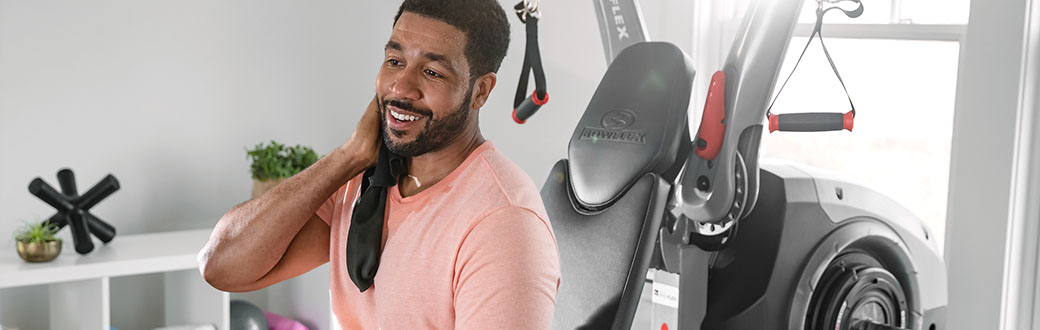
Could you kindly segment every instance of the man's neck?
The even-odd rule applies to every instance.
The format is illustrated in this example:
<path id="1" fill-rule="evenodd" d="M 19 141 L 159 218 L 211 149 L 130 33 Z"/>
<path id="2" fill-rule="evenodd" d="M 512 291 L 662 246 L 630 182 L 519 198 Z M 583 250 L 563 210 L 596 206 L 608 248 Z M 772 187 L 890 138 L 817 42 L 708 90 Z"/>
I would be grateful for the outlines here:
<path id="1" fill-rule="evenodd" d="M 399 179 L 399 191 L 403 197 L 412 196 L 432 186 L 446 177 L 455 169 L 465 161 L 472 152 L 486 141 L 478 131 L 468 136 L 460 136 L 458 140 L 439 150 L 411 158 L 408 163 L 408 175 Z"/>

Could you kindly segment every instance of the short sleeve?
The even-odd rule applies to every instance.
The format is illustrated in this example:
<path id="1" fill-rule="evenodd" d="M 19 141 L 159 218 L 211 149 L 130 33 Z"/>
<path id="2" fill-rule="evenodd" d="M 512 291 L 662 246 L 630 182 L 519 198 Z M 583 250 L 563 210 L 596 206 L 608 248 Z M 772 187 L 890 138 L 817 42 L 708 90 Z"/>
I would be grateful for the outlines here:
<path id="1" fill-rule="evenodd" d="M 331 224 L 333 214 L 335 207 L 336 200 L 339 200 L 343 192 L 346 185 L 345 185 L 332 194 L 319 208 L 315 213 L 318 217 L 322 219 L 326 224 Z"/>
<path id="2" fill-rule="evenodd" d="M 550 329 L 560 280 L 559 258 L 556 243 L 549 224 L 532 211 L 523 207 L 509 206 L 494 212 L 477 223 L 465 237 L 460 245 L 455 268 L 456 279 L 455 294 L 456 329 Z"/>
<path id="3" fill-rule="evenodd" d="M 343 207 L 342 203 L 345 201 L 345 195 L 355 195 L 358 188 L 357 184 L 361 179 L 364 173 L 362 173 L 349 180 L 349 181 L 334 192 L 319 208 L 315 213 L 320 218 L 327 224 L 331 226 L 332 221 L 334 220 L 335 210 Z"/>

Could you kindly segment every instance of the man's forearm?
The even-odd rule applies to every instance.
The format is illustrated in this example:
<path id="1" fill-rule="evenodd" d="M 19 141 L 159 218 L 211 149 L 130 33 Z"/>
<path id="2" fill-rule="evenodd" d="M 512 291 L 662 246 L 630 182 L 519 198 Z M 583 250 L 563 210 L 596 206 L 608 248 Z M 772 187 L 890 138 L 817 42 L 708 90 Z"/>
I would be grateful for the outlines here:
<path id="1" fill-rule="evenodd" d="M 252 282 L 263 276 L 277 264 L 294 237 L 328 197 L 351 178 L 360 173 L 368 163 L 360 153 L 352 148 L 345 146 L 337 149 L 300 173 L 290 178 L 259 197 L 234 207 L 219 220 L 209 241 L 199 255 L 200 266 L 207 278 L 215 278 L 222 282 L 239 284 Z"/>

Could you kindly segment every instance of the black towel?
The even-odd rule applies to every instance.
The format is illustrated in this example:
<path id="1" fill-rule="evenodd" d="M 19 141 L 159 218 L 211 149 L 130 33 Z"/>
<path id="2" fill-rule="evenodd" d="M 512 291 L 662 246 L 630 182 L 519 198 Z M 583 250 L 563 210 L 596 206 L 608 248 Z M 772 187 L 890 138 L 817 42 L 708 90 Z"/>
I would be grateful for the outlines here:
<path id="1" fill-rule="evenodd" d="M 361 193 L 353 209 L 346 245 L 346 264 L 348 273 L 351 279 L 361 292 L 367 290 L 372 284 L 378 268 L 381 252 L 382 234 L 388 189 L 397 184 L 399 178 L 406 170 L 403 157 L 390 152 L 384 143 L 379 153 L 376 166 L 365 171 L 360 189 Z"/>

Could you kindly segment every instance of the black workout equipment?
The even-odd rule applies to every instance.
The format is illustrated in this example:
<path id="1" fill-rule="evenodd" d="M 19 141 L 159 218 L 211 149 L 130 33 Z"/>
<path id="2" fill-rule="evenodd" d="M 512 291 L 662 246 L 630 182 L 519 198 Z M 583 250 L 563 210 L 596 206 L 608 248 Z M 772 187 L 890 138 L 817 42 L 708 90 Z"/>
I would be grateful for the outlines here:
<path id="1" fill-rule="evenodd" d="M 93 250 L 94 244 L 90 237 L 91 233 L 104 243 L 110 242 L 116 236 L 116 229 L 89 212 L 91 208 L 120 188 L 118 180 L 110 174 L 81 196 L 78 193 L 74 174 L 72 170 L 66 168 L 59 171 L 57 176 L 62 192 L 58 192 L 54 188 L 38 177 L 32 180 L 28 187 L 29 192 L 55 208 L 58 212 L 47 219 L 48 223 L 56 226 L 59 230 L 67 225 L 71 228 L 75 250 L 80 254 L 87 254 Z"/>
<path id="2" fill-rule="evenodd" d="M 823 40 L 822 31 L 823 16 L 829 11 L 836 9 L 842 11 L 848 18 L 855 18 L 862 15 L 864 8 L 860 0 L 817 0 L 816 19 L 813 30 L 808 40 L 791 71 L 769 105 L 766 112 L 766 118 L 769 122 L 769 129 L 771 133 L 777 131 L 811 132 L 820 131 L 834 131 L 845 130 L 852 131 L 856 114 L 856 109 L 840 74 Z M 772 114 L 771 109 L 794 73 L 813 40 L 817 36 L 819 37 L 820 45 L 831 68 L 843 88 L 850 105 L 850 110 L 845 113 L 806 113 Z M 854 10 L 845 10 L 836 4 L 842 2 L 851 2 L 858 5 Z M 831 5 L 825 8 L 825 3 Z"/>
<path id="3" fill-rule="evenodd" d="M 694 74 L 690 60 L 674 45 L 666 43 L 640 43 L 625 49 L 609 68 L 571 138 L 567 159 L 557 162 L 542 189 L 542 197 L 557 239 L 563 276 L 553 321 L 554 329 L 628 329 L 640 298 L 640 290 L 656 249 L 655 240 L 660 229 L 671 184 L 666 176 L 676 161 L 680 145 L 687 137 L 683 135 L 690 93 L 674 93 L 675 90 L 691 90 Z"/>
<path id="4" fill-rule="evenodd" d="M 946 269 L 928 230 L 911 212 L 881 194 L 818 169 L 787 162 L 759 163 L 758 150 L 769 101 L 803 0 L 759 0 L 750 8 L 724 67 L 713 75 L 701 125 L 691 141 L 686 118 L 695 74 L 690 60 L 676 45 L 659 42 L 635 42 L 618 51 L 615 47 L 626 40 L 613 38 L 619 28 L 609 20 L 599 20 L 610 65 L 569 141 L 567 158 L 556 162 L 541 192 L 559 247 L 562 277 L 553 324 L 554 329 L 666 329 L 699 330 L 789 329 L 794 330 L 945 329 Z M 595 0 L 599 14 L 631 26 L 641 26 L 635 1 Z M 799 129 L 814 131 L 837 119 L 820 115 L 796 114 L 783 116 L 783 130 Z M 632 324 L 637 313 L 649 314 L 650 324 Z"/>
<path id="5" fill-rule="evenodd" d="M 549 98 L 546 85 L 546 81 L 538 43 L 537 25 L 541 15 L 538 6 L 538 0 L 523 0 L 514 7 L 516 13 L 521 21 L 525 25 L 526 35 L 526 45 L 523 63 L 514 103 L 513 119 L 517 124 L 522 124 L 548 102 Z M 533 72 L 535 79 L 535 90 L 528 96 L 526 92 L 530 74 Z"/>
<path id="6" fill-rule="evenodd" d="M 244 300 L 232 300 L 230 303 L 230 320 L 229 324 L 231 330 L 269 330 L 266 314 L 257 306 Z"/>
<path id="7" fill-rule="evenodd" d="M 629 46 L 643 42 L 650 41 L 637 0 L 593 0 L 597 20 L 608 65 L 623 50 Z"/>

